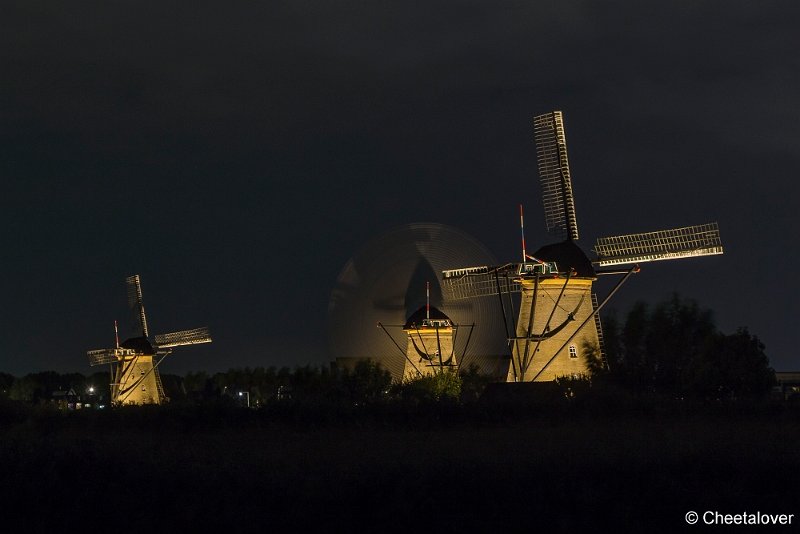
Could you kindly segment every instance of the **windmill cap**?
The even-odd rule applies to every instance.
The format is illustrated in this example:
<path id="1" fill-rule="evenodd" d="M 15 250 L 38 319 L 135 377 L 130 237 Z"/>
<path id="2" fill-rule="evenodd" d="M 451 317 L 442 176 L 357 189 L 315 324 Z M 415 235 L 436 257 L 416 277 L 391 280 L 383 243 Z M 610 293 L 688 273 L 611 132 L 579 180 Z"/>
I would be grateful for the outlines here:
<path id="1" fill-rule="evenodd" d="M 413 329 L 422 325 L 423 320 L 427 319 L 426 306 L 422 306 L 409 317 L 403 328 L 405 330 Z M 441 311 L 432 305 L 430 308 L 430 320 L 445 320 L 450 321 L 449 317 Z"/>
<path id="2" fill-rule="evenodd" d="M 135 350 L 138 353 L 148 355 L 156 353 L 149 341 L 146 337 L 133 337 L 135 338 L 130 338 L 121 343 L 122 348 Z"/>
<path id="3" fill-rule="evenodd" d="M 571 239 L 557 243 L 543 246 L 534 253 L 533 256 L 543 261 L 556 263 L 560 271 L 565 271 L 571 268 L 575 270 L 578 277 L 594 278 L 596 275 L 591 262 L 582 250 Z"/>

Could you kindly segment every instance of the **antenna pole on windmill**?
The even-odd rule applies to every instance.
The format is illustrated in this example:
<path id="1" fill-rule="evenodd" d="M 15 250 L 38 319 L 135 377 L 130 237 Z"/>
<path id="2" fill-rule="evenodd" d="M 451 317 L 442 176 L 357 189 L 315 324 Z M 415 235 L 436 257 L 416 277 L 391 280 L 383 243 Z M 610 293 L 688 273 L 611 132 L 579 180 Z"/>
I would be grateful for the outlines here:
<path id="1" fill-rule="evenodd" d="M 527 260 L 525 241 L 524 234 L 524 225 L 523 206 L 524 205 L 520 204 L 520 227 L 521 231 L 522 251 L 522 258 L 524 264 Z"/>
<path id="2" fill-rule="evenodd" d="M 114 322 L 115 340 L 116 344 L 116 348 L 119 349 L 120 347 L 118 331 L 118 325 L 116 319 Z"/>
<path id="3" fill-rule="evenodd" d="M 429 282 L 426 282 L 426 319 L 430 320 L 430 299 Z"/>

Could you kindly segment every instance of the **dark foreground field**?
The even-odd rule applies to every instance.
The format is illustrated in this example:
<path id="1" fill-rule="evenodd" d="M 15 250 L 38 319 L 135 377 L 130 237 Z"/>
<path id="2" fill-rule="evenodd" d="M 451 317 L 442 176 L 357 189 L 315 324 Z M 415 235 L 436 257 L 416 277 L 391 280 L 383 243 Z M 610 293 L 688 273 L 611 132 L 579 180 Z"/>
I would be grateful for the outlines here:
<path id="1" fill-rule="evenodd" d="M 137 532 L 190 530 L 299 531 L 311 527 L 321 531 L 537 531 L 673 531 L 687 528 L 683 518 L 687 511 L 800 513 L 798 482 L 800 475 L 800 413 L 794 406 L 684 405 L 677 403 L 613 411 L 595 406 L 521 409 L 512 414 L 504 406 L 357 407 L 345 413 L 289 406 L 257 411 L 215 406 L 68 413 L 3 406 L 0 451 L 3 485 L 3 526 L 21 525 L 28 531 L 75 530 Z"/>

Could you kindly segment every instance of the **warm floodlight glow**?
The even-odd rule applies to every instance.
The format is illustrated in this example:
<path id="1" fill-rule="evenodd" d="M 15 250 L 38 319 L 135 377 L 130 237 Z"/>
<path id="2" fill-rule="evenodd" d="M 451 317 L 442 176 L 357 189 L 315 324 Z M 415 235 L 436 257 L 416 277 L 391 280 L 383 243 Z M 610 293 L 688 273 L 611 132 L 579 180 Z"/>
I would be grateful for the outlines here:
<path id="1" fill-rule="evenodd" d="M 513 263 L 498 267 L 489 267 L 485 266 L 464 268 L 442 271 L 442 289 L 447 298 L 457 300 L 485 296 L 496 296 L 498 292 L 498 284 L 500 294 L 519 292 L 520 288 L 518 273 L 520 264 Z"/>
<path id="2" fill-rule="evenodd" d="M 571 181 L 562 112 L 555 111 L 534 117 L 534 130 L 540 179 L 547 229 L 551 234 L 572 240 L 578 240 L 578 230 Z"/>
<path id="3" fill-rule="evenodd" d="M 159 349 L 170 348 L 180 346 L 208 343 L 212 341 L 209 331 L 207 327 L 198 328 L 165 334 L 155 335 L 155 342 Z"/>
<path id="4" fill-rule="evenodd" d="M 683 258 L 688 257 L 714 255 L 723 253 L 717 222 L 706 224 L 660 231 L 611 237 L 599 238 L 596 243 L 595 250 L 598 256 L 598 263 L 602 266 L 636 263 Z"/>
<path id="5" fill-rule="evenodd" d="M 133 313 L 135 321 L 143 337 L 149 337 L 149 332 L 143 304 L 141 282 L 138 274 L 126 278 L 126 282 L 128 291 L 128 303 L 129 307 Z"/>

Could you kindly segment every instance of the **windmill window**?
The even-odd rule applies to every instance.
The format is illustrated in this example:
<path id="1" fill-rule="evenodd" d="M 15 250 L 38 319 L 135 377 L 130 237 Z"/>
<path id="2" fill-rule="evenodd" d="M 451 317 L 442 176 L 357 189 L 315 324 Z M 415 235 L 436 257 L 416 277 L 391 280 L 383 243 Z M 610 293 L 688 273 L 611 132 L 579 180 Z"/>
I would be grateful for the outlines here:
<path id="1" fill-rule="evenodd" d="M 576 359 L 578 356 L 577 349 L 576 345 L 570 345 L 569 348 L 569 357 L 572 359 Z"/>

